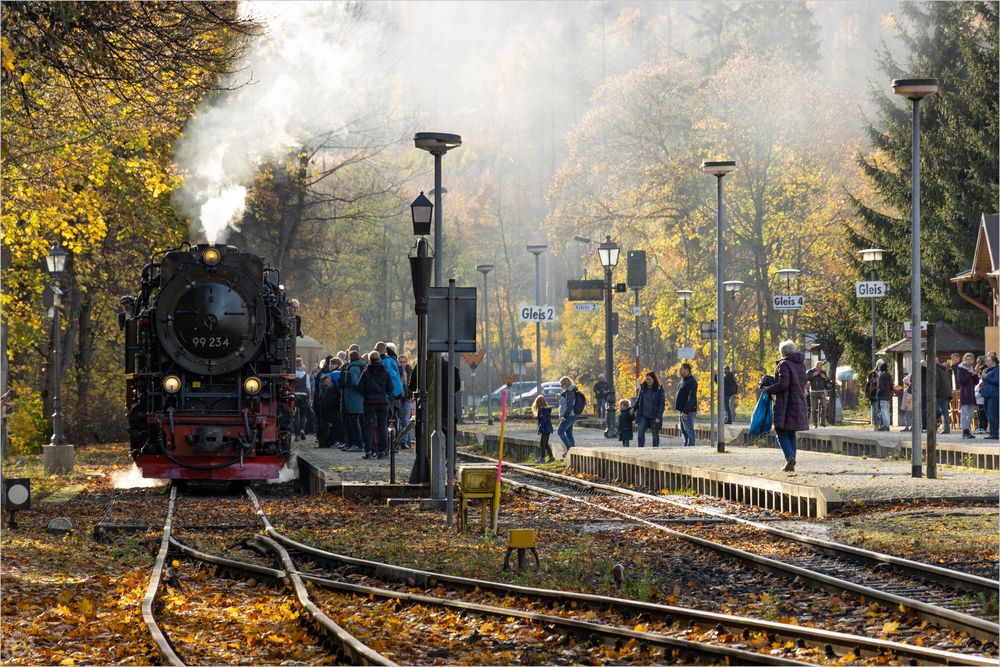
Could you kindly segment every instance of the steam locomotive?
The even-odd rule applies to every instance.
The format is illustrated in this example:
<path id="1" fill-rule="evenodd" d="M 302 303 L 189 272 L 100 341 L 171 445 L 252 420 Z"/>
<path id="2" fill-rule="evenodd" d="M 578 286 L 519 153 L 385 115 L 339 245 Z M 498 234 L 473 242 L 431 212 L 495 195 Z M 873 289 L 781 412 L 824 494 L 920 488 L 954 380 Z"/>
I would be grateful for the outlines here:
<path id="1" fill-rule="evenodd" d="M 126 405 L 132 457 L 145 478 L 255 480 L 276 478 L 289 455 L 292 436 L 294 399 L 290 384 L 294 379 L 296 329 L 294 312 L 279 282 L 279 273 L 260 257 L 240 251 L 233 246 L 185 244 L 157 255 L 143 268 L 139 296 L 122 298 L 123 313 L 118 316 L 125 332 Z"/>

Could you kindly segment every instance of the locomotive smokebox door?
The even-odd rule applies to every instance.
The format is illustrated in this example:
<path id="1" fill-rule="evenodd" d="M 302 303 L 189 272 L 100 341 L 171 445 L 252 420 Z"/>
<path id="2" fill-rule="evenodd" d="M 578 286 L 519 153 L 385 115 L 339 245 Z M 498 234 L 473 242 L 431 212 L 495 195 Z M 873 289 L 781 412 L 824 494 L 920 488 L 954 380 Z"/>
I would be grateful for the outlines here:
<path id="1" fill-rule="evenodd" d="M 225 443 L 225 432 L 223 428 L 218 428 L 204 427 L 197 430 L 197 440 L 193 445 L 196 450 L 212 453 L 216 453 L 224 447 Z"/>

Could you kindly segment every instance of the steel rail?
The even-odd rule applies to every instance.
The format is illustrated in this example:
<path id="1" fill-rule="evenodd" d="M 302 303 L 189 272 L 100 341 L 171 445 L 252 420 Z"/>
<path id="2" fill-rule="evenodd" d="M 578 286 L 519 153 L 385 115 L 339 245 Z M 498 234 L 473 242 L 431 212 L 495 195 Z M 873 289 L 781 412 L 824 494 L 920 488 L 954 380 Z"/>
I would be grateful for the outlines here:
<path id="1" fill-rule="evenodd" d="M 163 528 L 163 532 L 159 549 L 153 565 L 152 572 L 141 607 L 143 620 L 149 631 L 160 655 L 164 663 L 175 667 L 183 667 L 185 663 L 180 659 L 168 638 L 159 626 L 155 618 L 154 607 L 162 578 L 165 564 L 169 552 L 171 527 L 176 497 L 176 487 L 172 487 L 170 494 L 166 519 Z"/>
<path id="2" fill-rule="evenodd" d="M 745 518 L 730 515 L 723 511 L 686 505 L 661 496 L 589 481 L 516 464 L 503 464 L 521 474 L 572 483 L 599 490 L 670 505 L 686 511 L 701 514 L 742 524 L 782 538 L 801 543 L 824 553 L 874 565 L 888 565 L 911 576 L 938 582 L 965 591 L 994 597 L 1000 589 L 1000 581 L 917 561 L 789 531 Z M 484 460 L 488 458 L 476 456 Z"/>
<path id="3" fill-rule="evenodd" d="M 243 561 L 239 561 L 207 553 L 193 548 L 171 537 L 169 545 L 187 556 L 203 562 L 221 567 L 230 571 L 237 571 L 266 578 L 273 583 L 282 583 L 288 580 L 284 571 Z"/>
<path id="4" fill-rule="evenodd" d="M 353 665 L 364 665 L 395 666 L 394 662 L 371 648 L 356 638 L 326 615 L 311 601 L 305 585 L 286 549 L 279 543 L 269 537 L 262 536 L 258 538 L 280 557 L 284 570 L 301 606 L 315 622 L 320 631 L 332 639 Z M 246 493 L 259 517 L 263 517 L 263 511 L 256 496 L 251 489 L 247 488 Z"/>
<path id="5" fill-rule="evenodd" d="M 487 605 L 459 600 L 453 600 L 338 581 L 327 578 L 303 574 L 302 578 L 327 588 L 365 595 L 404 601 L 415 604 L 424 604 L 501 617 L 512 617 L 557 627 L 586 636 L 600 636 L 606 639 L 633 639 L 668 650 L 726 658 L 730 664 L 749 665 L 806 665 L 813 664 L 741 649 L 680 639 L 661 634 L 590 622 L 559 616 L 548 615 L 524 610 Z"/>
<path id="6" fill-rule="evenodd" d="M 544 494 L 585 505 L 604 512 L 616 515 L 665 533 L 704 548 L 712 550 L 752 563 L 758 568 L 786 577 L 797 577 L 813 586 L 835 594 L 847 591 L 881 602 L 891 608 L 901 607 L 911 611 L 920 618 L 937 623 L 952 629 L 965 632 L 983 641 L 996 642 L 1000 636 L 1000 625 L 980 618 L 921 601 L 897 595 L 800 567 L 689 534 L 622 511 L 602 506 L 583 499 L 540 487 L 522 486 Z"/>
<path id="7" fill-rule="evenodd" d="M 357 567 L 384 581 L 397 581 L 413 585 L 431 586 L 439 582 L 471 589 L 477 588 L 527 597 L 543 598 L 560 602 L 571 600 L 596 608 L 608 606 L 633 613 L 684 620 L 707 626 L 748 629 L 772 634 L 783 639 L 802 639 L 821 645 L 853 652 L 859 656 L 874 656 L 889 653 L 916 660 L 921 664 L 970 665 L 981 667 L 996 666 L 995 659 L 947 651 L 821 629 L 627 599 L 568 591 L 527 587 L 501 582 L 476 579 L 404 567 L 330 552 L 297 541 L 284 535 L 275 529 L 263 511 L 257 511 L 266 533 L 276 541 L 309 557 L 322 561 Z"/>

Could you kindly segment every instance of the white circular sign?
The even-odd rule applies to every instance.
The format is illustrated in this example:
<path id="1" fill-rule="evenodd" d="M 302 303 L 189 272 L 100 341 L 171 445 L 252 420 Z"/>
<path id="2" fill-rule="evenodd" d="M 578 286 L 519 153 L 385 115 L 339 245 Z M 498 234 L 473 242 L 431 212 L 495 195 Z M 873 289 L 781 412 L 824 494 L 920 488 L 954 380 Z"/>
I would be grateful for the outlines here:
<path id="1" fill-rule="evenodd" d="M 29 492 L 26 486 L 19 484 L 9 486 L 7 493 L 8 501 L 14 505 L 23 505 L 29 498 Z"/>

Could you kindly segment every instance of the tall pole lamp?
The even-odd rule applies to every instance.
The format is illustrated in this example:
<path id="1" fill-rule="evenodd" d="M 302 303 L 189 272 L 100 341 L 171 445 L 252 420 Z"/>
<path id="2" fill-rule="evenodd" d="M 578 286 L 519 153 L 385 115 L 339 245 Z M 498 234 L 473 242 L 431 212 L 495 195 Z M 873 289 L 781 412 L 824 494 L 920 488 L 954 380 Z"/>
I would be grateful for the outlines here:
<path id="1" fill-rule="evenodd" d="M 495 265 L 487 263 L 477 265 L 476 270 L 483 274 L 483 304 L 484 312 L 483 316 L 484 326 L 485 353 L 483 363 L 485 366 L 485 376 L 487 403 L 487 416 L 489 425 L 493 425 L 492 412 L 492 389 L 490 379 L 490 342 L 489 333 L 490 325 L 488 303 L 487 274 L 495 269 Z"/>
<path id="2" fill-rule="evenodd" d="M 731 328 L 730 332 L 733 342 L 735 339 L 735 327 L 736 323 L 735 302 L 736 295 L 739 293 L 745 284 L 743 281 L 735 280 L 730 280 L 723 283 L 724 290 L 729 295 Z M 735 373 L 735 351 L 736 347 L 734 342 L 731 344 L 730 363 Z"/>
<path id="3" fill-rule="evenodd" d="M 796 277 L 801 272 L 798 269 L 787 268 L 783 269 L 779 269 L 777 272 L 779 279 L 785 280 L 786 286 L 786 294 L 791 295 L 791 289 L 790 284 L 792 279 Z M 789 339 L 794 339 L 793 332 L 793 315 L 794 311 L 789 310 L 787 314 L 787 334 Z"/>
<path id="4" fill-rule="evenodd" d="M 724 249 L 722 237 L 724 215 L 723 206 L 723 187 L 722 182 L 725 175 L 736 170 L 736 161 L 705 161 L 703 165 L 703 172 L 717 177 L 716 261 L 716 324 L 718 343 L 716 350 L 716 382 L 718 387 L 716 416 L 717 450 L 720 454 L 725 452 L 724 409 L 724 353 L 723 316 L 724 312 L 723 289 L 723 275 Z"/>
<path id="5" fill-rule="evenodd" d="M 430 283 L 434 259 L 429 250 L 426 237 L 431 231 L 431 218 L 434 207 L 422 191 L 411 205 L 411 215 L 414 235 L 419 237 L 409 258 L 417 322 L 417 332 L 418 386 L 416 398 L 416 447 L 414 463 L 410 478 L 410 483 L 428 483 L 430 479 L 429 439 L 427 378 L 429 374 L 428 335 L 427 319 L 428 313 Z"/>
<path id="6" fill-rule="evenodd" d="M 461 146 L 462 142 L 461 136 L 456 134 L 429 132 L 419 132 L 414 135 L 415 147 L 430 152 L 434 157 L 434 177 L 435 181 L 434 196 L 434 247 L 436 258 L 434 265 L 434 287 L 442 287 L 443 253 L 442 222 L 442 204 L 441 199 L 442 189 L 441 174 L 442 156 L 450 150 Z"/>
<path id="7" fill-rule="evenodd" d="M 920 270 L 921 264 L 920 215 L 920 100 L 937 92 L 940 82 L 936 79 L 899 79 L 892 82 L 893 92 L 907 98 L 913 102 L 912 119 L 912 144 L 911 167 L 912 180 L 911 197 L 911 288 L 912 354 L 911 386 L 913 406 L 921 406 L 923 388 L 919 371 L 920 356 L 921 300 Z M 917 478 L 922 476 L 920 428 L 913 428 L 911 435 L 912 467 L 912 477 Z"/>
<path id="8" fill-rule="evenodd" d="M 527 245 L 527 249 L 535 258 L 535 294 L 536 306 L 541 307 L 540 259 L 540 255 L 547 251 L 548 246 L 544 244 Z M 540 328 L 541 324 L 540 321 L 536 321 L 536 358 L 535 363 L 537 396 L 542 395 L 541 380 L 541 354 L 540 350 L 541 344 Z"/>
<path id="9" fill-rule="evenodd" d="M 605 433 L 606 438 L 617 438 L 616 430 L 615 413 L 616 409 L 615 378 L 613 371 L 612 301 L 612 272 L 618 261 L 620 252 L 619 246 L 611 240 L 610 234 L 605 241 L 599 245 L 598 250 L 600 261 L 605 273 L 605 285 L 604 289 L 605 305 L 605 332 L 606 338 L 605 351 L 606 355 L 605 370 L 610 386 L 606 413 L 607 419 L 607 425 Z"/>
<path id="10" fill-rule="evenodd" d="M 53 432 L 49 445 L 64 445 L 63 430 L 63 417 L 61 409 L 61 338 L 60 305 L 62 292 L 59 286 L 60 279 L 63 272 L 68 254 L 56 241 L 52 246 L 46 258 L 47 268 L 53 280 L 52 290 L 54 295 L 53 304 L 53 367 L 52 371 L 53 385 Z"/>
<path id="11" fill-rule="evenodd" d="M 684 347 L 687 348 L 689 344 L 688 327 L 688 302 L 693 295 L 693 291 L 689 290 L 677 290 L 676 294 L 683 304 L 684 343 Z"/>
<path id="12" fill-rule="evenodd" d="M 863 261 L 870 264 L 870 279 L 873 283 L 876 279 L 876 264 L 882 261 L 884 253 L 884 249 L 873 248 L 869 248 L 860 251 Z M 876 321 L 876 299 L 871 297 L 871 323 L 872 339 L 871 343 L 872 347 L 872 368 L 874 368 L 877 360 L 877 346 L 878 348 Z"/>

